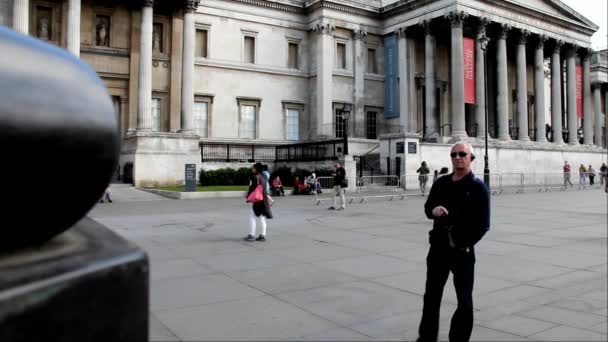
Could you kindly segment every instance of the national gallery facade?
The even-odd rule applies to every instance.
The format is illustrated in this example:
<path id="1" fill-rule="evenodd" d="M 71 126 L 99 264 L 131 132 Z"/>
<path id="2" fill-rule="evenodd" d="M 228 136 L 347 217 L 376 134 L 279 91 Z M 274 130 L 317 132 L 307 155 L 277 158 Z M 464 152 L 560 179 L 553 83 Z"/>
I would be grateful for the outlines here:
<path id="1" fill-rule="evenodd" d="M 133 181 L 138 185 L 181 183 L 184 163 L 195 163 L 199 168 L 238 163 L 263 157 L 272 162 L 272 146 L 347 138 L 351 155 L 382 154 L 377 148 L 382 136 L 400 134 L 417 137 L 421 146 L 442 145 L 465 139 L 476 144 L 486 139 L 486 128 L 493 148 L 589 153 L 589 160 L 606 161 L 606 116 L 608 97 L 608 51 L 591 51 L 590 38 L 599 27 L 558 0 L 530 0 L 524 2 L 501 0 L 163 0 L 0 0 L 0 24 L 66 49 L 90 65 L 104 81 L 115 105 L 122 140 L 121 167 L 130 164 Z"/>

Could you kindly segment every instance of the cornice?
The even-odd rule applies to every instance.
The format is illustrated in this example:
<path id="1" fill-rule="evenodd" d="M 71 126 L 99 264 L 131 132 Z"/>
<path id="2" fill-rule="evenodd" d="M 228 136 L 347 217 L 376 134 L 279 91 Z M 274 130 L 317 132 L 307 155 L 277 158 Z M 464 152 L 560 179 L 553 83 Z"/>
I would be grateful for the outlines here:
<path id="1" fill-rule="evenodd" d="M 248 4 L 249 5 L 266 8 L 287 12 L 301 14 L 305 13 L 304 7 L 273 2 L 265 0 L 231 0 L 232 2 Z"/>
<path id="2" fill-rule="evenodd" d="M 410 2 L 388 6 L 380 9 L 381 16 L 385 19 L 405 13 L 419 8 L 430 4 L 436 0 L 416 0 Z"/>
<path id="3" fill-rule="evenodd" d="M 375 18 L 380 18 L 380 11 L 375 11 L 370 9 L 366 9 L 350 6 L 352 5 L 346 4 L 338 3 L 331 0 L 319 0 L 306 8 L 306 13 L 311 13 L 319 9 L 324 8 L 352 14 L 355 14 Z"/>

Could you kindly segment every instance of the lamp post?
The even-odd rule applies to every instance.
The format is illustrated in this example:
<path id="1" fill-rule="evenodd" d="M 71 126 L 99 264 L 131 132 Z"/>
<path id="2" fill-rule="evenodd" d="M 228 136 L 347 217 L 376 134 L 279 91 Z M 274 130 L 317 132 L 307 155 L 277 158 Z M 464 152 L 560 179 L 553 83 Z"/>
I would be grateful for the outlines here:
<path id="1" fill-rule="evenodd" d="M 487 93 L 487 63 L 486 52 L 488 43 L 490 39 L 484 34 L 480 39 L 480 47 L 483 51 L 484 65 L 484 88 L 485 106 L 484 110 L 485 118 L 485 144 L 484 167 L 484 182 L 487 187 L 490 188 L 490 174 L 488 152 L 488 140 L 489 136 L 488 129 L 488 108 L 487 104 L 488 100 Z"/>
<path id="2" fill-rule="evenodd" d="M 351 112 L 351 105 L 347 103 L 344 103 L 342 108 L 341 111 L 340 109 L 343 123 L 343 153 L 345 156 L 349 154 L 348 145 L 348 128 L 349 130 L 348 122 Z"/>

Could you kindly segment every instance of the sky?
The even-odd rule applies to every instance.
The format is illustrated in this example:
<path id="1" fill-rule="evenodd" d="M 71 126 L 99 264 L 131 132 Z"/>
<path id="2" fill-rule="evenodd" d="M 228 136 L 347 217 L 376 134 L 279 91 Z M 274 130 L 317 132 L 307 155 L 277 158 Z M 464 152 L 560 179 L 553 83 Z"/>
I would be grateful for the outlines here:
<path id="1" fill-rule="evenodd" d="M 562 2 L 599 26 L 598 31 L 591 37 L 592 48 L 596 50 L 606 48 L 608 44 L 607 28 L 608 24 L 608 0 L 561 0 Z"/>

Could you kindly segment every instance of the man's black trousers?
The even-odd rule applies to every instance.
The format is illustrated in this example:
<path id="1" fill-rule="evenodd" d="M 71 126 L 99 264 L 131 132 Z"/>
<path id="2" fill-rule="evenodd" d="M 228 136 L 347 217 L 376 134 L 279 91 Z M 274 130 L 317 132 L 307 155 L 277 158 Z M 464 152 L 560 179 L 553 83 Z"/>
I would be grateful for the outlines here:
<path id="1" fill-rule="evenodd" d="M 474 272 L 475 256 L 474 251 L 471 247 L 468 251 L 450 248 L 449 246 L 439 247 L 431 245 L 427 258 L 427 275 L 422 317 L 419 329 L 419 341 L 437 341 L 438 333 L 441 301 L 444 287 L 451 270 L 458 303 L 457 308 L 452 318 L 449 334 L 449 341 L 465 342 L 470 340 L 473 324 L 473 301 L 472 296 L 474 280 Z"/>

